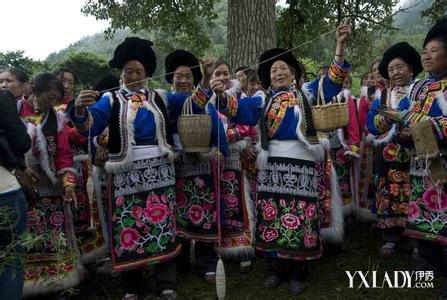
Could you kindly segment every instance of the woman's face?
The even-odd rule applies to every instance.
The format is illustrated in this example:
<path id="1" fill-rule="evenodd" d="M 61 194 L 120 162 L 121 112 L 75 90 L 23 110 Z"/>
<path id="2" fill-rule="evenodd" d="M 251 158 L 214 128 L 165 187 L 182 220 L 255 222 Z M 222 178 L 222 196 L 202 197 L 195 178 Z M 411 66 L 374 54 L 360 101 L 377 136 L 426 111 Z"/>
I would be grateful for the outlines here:
<path id="1" fill-rule="evenodd" d="M 215 68 L 212 75 L 212 79 L 220 79 L 224 85 L 228 88 L 230 84 L 230 72 L 229 67 L 225 64 L 221 64 Z"/>
<path id="2" fill-rule="evenodd" d="M 385 83 L 385 79 L 381 76 L 378 69 L 380 62 L 375 62 L 371 69 L 371 72 L 374 78 L 376 86 L 378 84 L 383 84 Z"/>
<path id="3" fill-rule="evenodd" d="M 249 96 L 253 96 L 256 92 L 262 89 L 261 84 L 259 80 L 249 80 L 247 86 L 247 93 Z"/>
<path id="4" fill-rule="evenodd" d="M 146 72 L 143 64 L 136 60 L 130 60 L 124 64 L 121 74 L 121 78 L 122 82 L 129 90 L 134 91 L 138 91 L 145 87 Z"/>
<path id="5" fill-rule="evenodd" d="M 193 75 L 191 70 L 189 67 L 185 66 L 180 66 L 178 67 L 177 67 L 173 75 L 173 83 L 174 91 L 180 93 L 191 93 L 193 89 L 194 85 Z"/>
<path id="6" fill-rule="evenodd" d="M 64 98 L 67 99 L 72 99 L 75 85 L 75 80 L 73 74 L 69 72 L 64 72 L 60 77 L 60 79 L 63 85 L 64 89 Z"/>
<path id="7" fill-rule="evenodd" d="M 412 73 L 412 67 L 400 58 L 395 58 L 388 64 L 388 68 L 387 69 L 389 78 L 392 85 L 403 86 L 407 85 L 412 79 L 413 74 Z"/>
<path id="8" fill-rule="evenodd" d="M 422 64 L 424 71 L 428 72 L 434 75 L 435 77 L 439 78 L 443 76 L 447 73 L 447 52 L 443 43 L 437 40 L 432 40 L 425 46 L 422 52 L 421 59 Z"/>
<path id="9" fill-rule="evenodd" d="M 241 85 L 242 90 L 245 91 L 247 90 L 247 75 L 242 71 L 244 70 L 239 70 L 241 71 L 236 72 L 236 76 L 239 81 Z"/>
<path id="10" fill-rule="evenodd" d="M 58 91 L 55 89 L 51 89 L 38 94 L 33 94 L 34 100 L 37 106 L 41 111 L 45 112 L 56 105 L 62 100 L 64 95 L 63 95 Z"/>
<path id="11" fill-rule="evenodd" d="M 18 98 L 22 96 L 25 88 L 25 84 L 20 82 L 16 77 L 16 76 L 9 72 L 10 71 L 6 71 L 1 73 L 0 74 L 0 87 L 2 90 L 6 90 L 10 92 L 14 95 L 14 97 Z"/>
<path id="12" fill-rule="evenodd" d="M 287 63 L 281 60 L 276 60 L 271 67 L 270 72 L 270 76 L 272 87 L 276 89 L 279 88 L 287 88 L 291 86 L 295 77 L 294 73 L 292 72 Z"/>

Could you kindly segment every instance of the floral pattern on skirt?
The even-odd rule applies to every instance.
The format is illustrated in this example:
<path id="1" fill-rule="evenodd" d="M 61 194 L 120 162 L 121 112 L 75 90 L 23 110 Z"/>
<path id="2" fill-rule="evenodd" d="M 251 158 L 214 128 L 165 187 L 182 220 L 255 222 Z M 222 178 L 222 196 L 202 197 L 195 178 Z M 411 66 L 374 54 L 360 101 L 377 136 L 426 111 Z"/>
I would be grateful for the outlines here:
<path id="1" fill-rule="evenodd" d="M 176 214 L 177 230 L 180 235 L 191 240 L 197 240 L 207 242 L 218 241 L 218 228 L 217 219 L 218 215 L 217 208 L 217 199 L 215 190 L 217 185 L 216 179 L 214 175 L 215 162 L 202 162 L 200 162 L 208 166 L 207 171 L 200 174 L 195 173 L 190 175 L 179 174 L 176 179 L 175 189 L 176 191 Z M 188 168 L 188 164 L 182 166 Z"/>
<path id="2" fill-rule="evenodd" d="M 331 154 L 339 185 L 341 196 L 342 196 L 343 206 L 348 206 L 352 204 L 353 200 L 353 188 L 351 185 L 351 160 L 349 156 L 345 156 L 343 148 L 339 147 L 339 148 L 331 148 Z"/>
<path id="3" fill-rule="evenodd" d="M 446 186 L 435 187 L 429 177 L 411 176 L 411 190 L 410 201 L 407 208 L 408 212 L 408 225 L 404 235 L 420 239 L 435 241 L 447 246 L 447 191 Z"/>
<path id="4" fill-rule="evenodd" d="M 390 143 L 381 149 L 382 155 L 379 159 L 383 161 L 377 165 L 376 191 L 377 228 L 386 229 L 397 227 L 405 227 L 407 219 L 408 205 L 411 190 L 411 186 L 409 172 L 410 167 L 409 156 L 406 150 L 399 144 Z"/>
<path id="5" fill-rule="evenodd" d="M 42 285 L 49 290 L 62 289 L 65 287 L 58 287 L 58 281 L 68 277 L 73 273 L 77 272 L 76 263 L 78 255 L 76 247 L 76 243 L 73 230 L 73 222 L 70 207 L 65 204 L 61 196 L 53 196 L 39 198 L 36 203 L 29 207 L 27 214 L 27 231 L 34 237 L 38 238 L 39 242 L 34 245 L 34 248 L 27 252 L 24 268 L 24 274 L 25 284 L 29 283 L 31 285 L 37 284 Z"/>
<path id="6" fill-rule="evenodd" d="M 157 189 L 115 197 L 110 196 L 109 201 L 109 205 L 111 218 L 111 225 L 110 234 L 112 263 L 115 271 L 122 271 L 128 269 L 140 267 L 148 263 L 157 263 L 168 259 L 177 255 L 180 250 L 180 244 L 176 238 L 175 219 L 174 215 L 175 205 L 175 192 L 173 186 L 168 186 Z M 109 181 L 113 184 L 113 175 Z"/>
<path id="7" fill-rule="evenodd" d="M 266 169 L 260 172 L 260 176 L 267 176 L 275 179 L 270 181 L 269 192 L 263 184 L 263 190 L 259 191 L 256 203 L 256 240 L 255 245 L 257 250 L 264 252 L 269 256 L 299 260 L 306 260 L 319 258 L 322 254 L 322 248 L 319 231 L 319 211 L 317 194 L 300 195 L 299 185 L 295 185 L 297 190 L 290 193 L 275 192 L 281 184 L 277 179 L 281 178 L 297 179 L 301 185 L 305 183 L 308 191 L 316 191 L 317 180 L 314 162 L 295 159 L 269 157 Z"/>

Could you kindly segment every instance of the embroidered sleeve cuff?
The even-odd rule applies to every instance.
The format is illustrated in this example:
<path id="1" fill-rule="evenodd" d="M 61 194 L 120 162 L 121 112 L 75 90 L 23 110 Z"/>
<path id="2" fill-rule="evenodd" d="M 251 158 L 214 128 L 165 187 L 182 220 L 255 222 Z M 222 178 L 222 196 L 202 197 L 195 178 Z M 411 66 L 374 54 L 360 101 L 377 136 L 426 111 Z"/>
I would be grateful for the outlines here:
<path id="1" fill-rule="evenodd" d="M 387 122 L 385 117 L 381 115 L 376 115 L 374 118 L 374 125 L 376 129 L 379 133 L 383 133 L 390 129 L 388 122 L 387 124 Z"/>
<path id="2" fill-rule="evenodd" d="M 204 109 L 210 97 L 208 93 L 204 90 L 199 87 L 197 87 L 191 96 L 193 101 L 202 109 Z"/>
<path id="3" fill-rule="evenodd" d="M 74 107 L 70 110 L 69 115 L 71 120 L 74 124 L 77 129 L 81 132 L 86 132 L 92 126 L 93 122 L 93 120 L 90 113 L 86 110 L 86 115 L 82 117 L 77 115 L 76 115 Z"/>
<path id="4" fill-rule="evenodd" d="M 97 141 L 98 145 L 103 146 L 101 147 L 107 148 L 109 136 L 108 134 L 105 134 L 101 135 L 97 137 Z"/>
<path id="5" fill-rule="evenodd" d="M 447 119 L 444 117 L 440 117 L 438 118 L 434 118 L 430 119 L 431 122 L 435 132 L 439 140 L 440 139 L 441 140 L 447 137 Z"/>
<path id="6" fill-rule="evenodd" d="M 361 156 L 359 156 L 360 148 L 356 145 L 350 145 L 346 147 L 344 154 L 347 155 L 358 158 Z"/>
<path id="7" fill-rule="evenodd" d="M 338 65 L 335 61 L 335 58 L 328 72 L 328 75 L 331 80 L 337 84 L 342 85 L 346 77 L 348 76 L 350 68 L 351 67 L 348 61 L 344 61 L 342 66 Z"/>
<path id="8" fill-rule="evenodd" d="M 62 179 L 63 188 L 65 189 L 67 187 L 71 186 L 75 186 L 76 184 L 76 178 L 75 173 L 68 171 L 63 174 Z"/>
<path id="9" fill-rule="evenodd" d="M 237 127 L 233 127 L 235 128 L 229 128 L 227 131 L 227 138 L 229 143 L 233 143 L 240 140 L 241 138 L 241 136 L 239 130 L 238 131 Z"/>
<path id="10" fill-rule="evenodd" d="M 227 116 L 230 118 L 232 118 L 236 116 L 238 108 L 238 101 L 236 97 L 232 96 L 229 96 L 227 102 Z"/>

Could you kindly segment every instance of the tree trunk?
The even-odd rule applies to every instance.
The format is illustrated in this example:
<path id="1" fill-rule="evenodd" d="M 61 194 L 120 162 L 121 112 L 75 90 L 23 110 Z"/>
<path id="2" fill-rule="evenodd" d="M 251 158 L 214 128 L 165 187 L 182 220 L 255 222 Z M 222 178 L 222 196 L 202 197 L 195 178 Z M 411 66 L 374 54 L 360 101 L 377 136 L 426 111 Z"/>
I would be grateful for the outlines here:
<path id="1" fill-rule="evenodd" d="M 276 35 L 275 0 L 228 0 L 228 61 L 231 67 L 234 69 L 240 66 L 252 66 L 258 63 L 258 58 L 266 50 L 276 47 Z"/>

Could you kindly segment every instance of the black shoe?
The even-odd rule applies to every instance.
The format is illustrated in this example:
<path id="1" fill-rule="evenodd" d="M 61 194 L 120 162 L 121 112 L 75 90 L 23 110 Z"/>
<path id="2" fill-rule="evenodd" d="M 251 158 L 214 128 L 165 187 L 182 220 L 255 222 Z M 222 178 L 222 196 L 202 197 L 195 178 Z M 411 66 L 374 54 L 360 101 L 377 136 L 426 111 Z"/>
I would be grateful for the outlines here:
<path id="1" fill-rule="evenodd" d="M 300 294 L 304 291 L 305 287 L 305 283 L 294 279 L 291 279 L 289 285 L 289 291 L 294 294 Z"/>
<path id="2" fill-rule="evenodd" d="M 271 288 L 276 288 L 280 285 L 281 281 L 280 277 L 276 274 L 269 274 L 264 278 L 263 285 L 264 288 L 273 289 Z"/>

